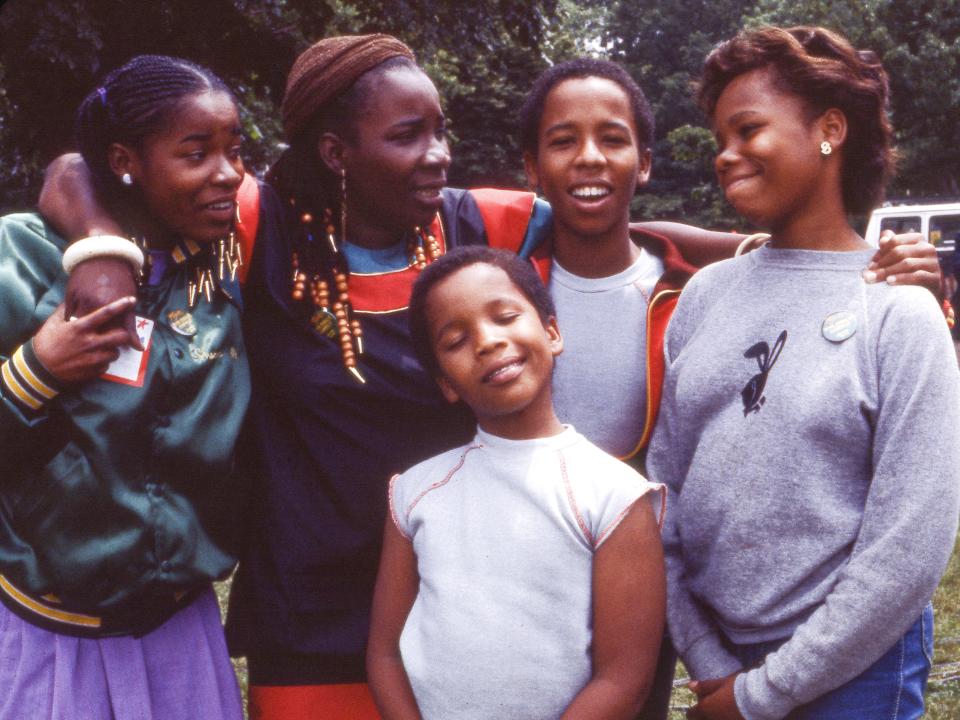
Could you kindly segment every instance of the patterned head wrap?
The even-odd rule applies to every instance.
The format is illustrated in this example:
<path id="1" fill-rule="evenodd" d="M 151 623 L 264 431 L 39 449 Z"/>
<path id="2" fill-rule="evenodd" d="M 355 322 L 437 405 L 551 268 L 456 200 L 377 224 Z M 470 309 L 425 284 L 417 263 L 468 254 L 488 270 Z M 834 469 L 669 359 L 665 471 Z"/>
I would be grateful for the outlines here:
<path id="1" fill-rule="evenodd" d="M 285 138 L 290 141 L 297 137 L 324 104 L 347 89 L 367 71 L 385 61 L 395 57 L 404 57 L 415 60 L 412 50 L 398 39 L 386 34 L 332 37 L 320 40 L 298 56 L 288 76 L 285 93 L 281 108 Z"/>

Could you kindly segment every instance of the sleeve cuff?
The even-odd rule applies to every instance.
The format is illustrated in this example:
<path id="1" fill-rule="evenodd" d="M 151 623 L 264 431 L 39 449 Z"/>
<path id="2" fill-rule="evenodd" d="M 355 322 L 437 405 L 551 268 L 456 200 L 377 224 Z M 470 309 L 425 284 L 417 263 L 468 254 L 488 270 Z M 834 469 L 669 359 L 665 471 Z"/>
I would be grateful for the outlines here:
<path id="1" fill-rule="evenodd" d="M 397 530 L 403 537 L 412 542 L 412 538 L 406 527 L 405 519 L 400 516 L 395 499 L 399 489 L 397 481 L 401 478 L 401 474 L 395 474 L 390 478 L 388 489 L 388 503 L 390 516 Z"/>
<path id="2" fill-rule="evenodd" d="M 716 635 L 709 633 L 699 638 L 685 651 L 679 652 L 692 678 L 700 680 L 726 677 L 743 669 L 741 663 L 725 649 Z"/>
<path id="3" fill-rule="evenodd" d="M 780 720 L 801 704 L 774 685 L 768 677 L 766 665 L 762 665 L 737 677 L 734 684 L 734 693 L 737 706 L 745 720 Z"/>
<path id="4" fill-rule="evenodd" d="M 61 385 L 44 367 L 35 354 L 30 340 L 15 351 L 0 367 L 0 390 L 28 418 L 35 418 L 43 413 L 45 405 L 56 397 L 62 389 Z"/>

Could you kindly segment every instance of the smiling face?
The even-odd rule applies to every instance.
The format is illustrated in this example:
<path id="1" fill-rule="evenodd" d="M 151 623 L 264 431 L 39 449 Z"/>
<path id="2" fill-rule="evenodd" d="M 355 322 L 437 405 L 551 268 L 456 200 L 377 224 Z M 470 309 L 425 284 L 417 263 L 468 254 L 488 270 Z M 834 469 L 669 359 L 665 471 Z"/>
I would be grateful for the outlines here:
<path id="1" fill-rule="evenodd" d="M 647 183 L 650 170 L 650 151 L 639 146 L 637 129 L 629 96 L 616 82 L 599 76 L 563 80 L 547 94 L 540 123 L 537 155 L 525 154 L 525 165 L 528 179 L 532 185 L 539 186 L 553 208 L 555 229 L 558 241 L 563 239 L 622 242 L 628 237 L 629 206 L 637 185 Z"/>
<path id="2" fill-rule="evenodd" d="M 492 434 L 517 439 L 544 436 L 556 431 L 558 424 L 553 410 L 551 386 L 554 357 L 562 351 L 562 341 L 554 318 L 542 322 L 536 309 L 502 269 L 486 263 L 474 263 L 454 272 L 431 289 L 426 303 L 426 315 L 431 344 L 442 375 L 437 380 L 448 402 L 462 400 L 473 410 L 481 427 Z"/>
<path id="3" fill-rule="evenodd" d="M 198 242 L 209 242 L 224 236 L 231 230 L 237 193 L 244 171 L 241 155 L 241 130 L 236 105 L 228 93 L 213 91 L 184 96 L 173 110 L 163 130 L 146 138 L 139 150 L 116 144 L 110 148 L 111 169 L 119 176 L 126 172 L 131 174 L 135 186 L 142 194 L 155 232 L 192 239 Z"/>
<path id="4" fill-rule="evenodd" d="M 399 67 L 388 71 L 377 80 L 364 109 L 356 121 L 354 140 L 344 143 L 342 161 L 347 178 L 348 233 L 354 243 L 377 246 L 395 242 L 398 232 L 429 224 L 442 204 L 440 191 L 445 184 L 450 155 L 446 137 L 445 120 L 436 89 L 427 76 L 416 68 Z"/>
<path id="5" fill-rule="evenodd" d="M 739 75 L 720 94 L 712 119 L 718 150 L 715 166 L 719 182 L 728 200 L 738 212 L 755 224 L 769 228 L 775 233 L 808 215 L 837 204 L 839 189 L 838 160 L 820 155 L 820 142 L 831 138 L 830 112 L 816 118 L 802 99 L 777 87 L 771 69 L 761 68 Z"/>

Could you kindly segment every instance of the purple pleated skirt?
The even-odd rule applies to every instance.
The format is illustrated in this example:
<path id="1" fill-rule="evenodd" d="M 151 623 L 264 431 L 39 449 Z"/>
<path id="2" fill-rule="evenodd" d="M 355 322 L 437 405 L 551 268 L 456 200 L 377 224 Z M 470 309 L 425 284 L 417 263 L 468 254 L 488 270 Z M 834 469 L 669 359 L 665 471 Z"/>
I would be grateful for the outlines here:
<path id="1" fill-rule="evenodd" d="M 148 635 L 139 638 L 125 637 L 85 639 L 56 634 L 33 626 L 0 605 L 0 720 L 243 720 L 240 693 L 226 647 L 216 597 L 211 589 Z"/>

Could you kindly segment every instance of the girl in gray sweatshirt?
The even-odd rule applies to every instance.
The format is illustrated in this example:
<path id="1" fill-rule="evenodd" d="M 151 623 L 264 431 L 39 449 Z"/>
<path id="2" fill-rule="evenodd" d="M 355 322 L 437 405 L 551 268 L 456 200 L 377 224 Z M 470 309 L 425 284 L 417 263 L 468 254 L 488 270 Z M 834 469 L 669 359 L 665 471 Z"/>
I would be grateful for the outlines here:
<path id="1" fill-rule="evenodd" d="M 866 284 L 859 273 L 872 251 L 848 224 L 847 214 L 867 212 L 878 200 L 892 168 L 885 73 L 872 53 L 858 52 L 842 38 L 821 28 L 765 28 L 745 32 L 716 48 L 707 59 L 699 95 L 718 140 L 717 173 L 728 200 L 752 223 L 770 229 L 771 239 L 761 250 L 704 268 L 687 285 L 667 332 L 665 393 L 647 464 L 652 478 L 670 488 L 664 535 L 668 578 L 668 620 L 674 643 L 695 680 L 690 686 L 699 697 L 691 718 L 920 718 L 932 646 L 930 600 L 953 549 L 960 498 L 960 375 L 943 316 L 930 294 L 918 288 Z"/>

